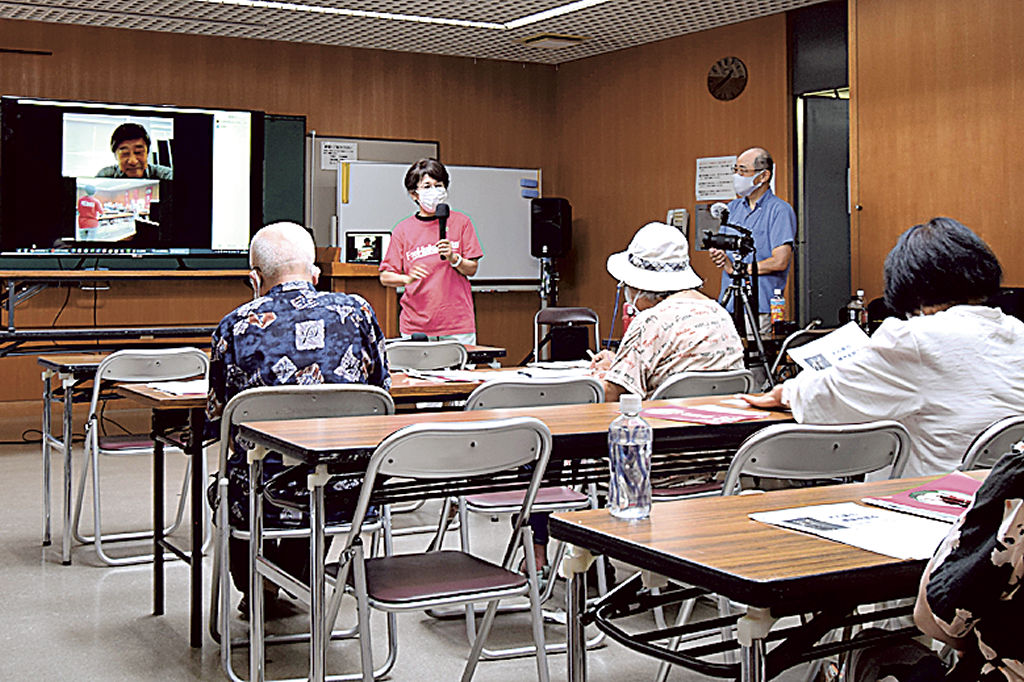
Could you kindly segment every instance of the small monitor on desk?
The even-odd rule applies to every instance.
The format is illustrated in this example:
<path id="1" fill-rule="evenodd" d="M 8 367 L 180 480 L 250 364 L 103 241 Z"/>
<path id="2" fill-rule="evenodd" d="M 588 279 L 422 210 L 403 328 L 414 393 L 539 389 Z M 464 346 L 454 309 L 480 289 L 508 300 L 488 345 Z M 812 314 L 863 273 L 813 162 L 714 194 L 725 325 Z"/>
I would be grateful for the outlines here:
<path id="1" fill-rule="evenodd" d="M 345 232 L 345 263 L 356 263 L 379 264 L 382 260 L 387 251 L 391 236 L 390 232 Z"/>

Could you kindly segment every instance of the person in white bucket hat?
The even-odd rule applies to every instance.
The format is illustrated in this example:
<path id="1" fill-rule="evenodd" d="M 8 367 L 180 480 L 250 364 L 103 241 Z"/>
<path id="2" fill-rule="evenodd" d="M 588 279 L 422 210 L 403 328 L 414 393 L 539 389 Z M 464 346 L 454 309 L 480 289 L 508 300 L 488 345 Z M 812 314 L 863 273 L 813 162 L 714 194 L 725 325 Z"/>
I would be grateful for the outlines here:
<path id="1" fill-rule="evenodd" d="M 607 271 L 623 285 L 628 311 L 624 316 L 625 330 L 617 353 L 603 350 L 594 358 L 591 367 L 603 381 L 607 401 L 616 401 L 621 393 L 632 393 L 648 398 L 666 379 L 680 372 L 743 369 L 742 344 L 731 317 L 718 302 L 697 290 L 704 282 L 690 266 L 687 242 L 681 231 L 664 223 L 652 222 L 639 229 L 625 251 L 613 254 L 607 259 Z"/>

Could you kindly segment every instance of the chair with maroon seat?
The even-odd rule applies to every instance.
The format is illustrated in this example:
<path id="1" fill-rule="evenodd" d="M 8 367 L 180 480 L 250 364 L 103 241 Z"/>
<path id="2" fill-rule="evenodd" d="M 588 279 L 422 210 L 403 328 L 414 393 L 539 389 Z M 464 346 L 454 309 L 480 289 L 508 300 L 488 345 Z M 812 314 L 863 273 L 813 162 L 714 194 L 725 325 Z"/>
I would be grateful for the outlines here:
<path id="1" fill-rule="evenodd" d="M 370 679 L 373 667 L 369 617 L 371 607 L 385 612 L 415 611 L 444 606 L 463 605 L 471 612 L 475 603 L 489 602 L 473 645 L 462 679 L 471 679 L 492 624 L 499 600 L 527 595 L 530 601 L 533 638 L 539 679 L 547 681 L 548 676 L 537 574 L 530 562 L 526 578 L 514 570 L 517 546 L 532 552 L 532 533 L 525 521 L 531 512 L 551 451 L 551 433 L 543 423 L 529 416 L 508 419 L 455 423 L 425 423 L 408 426 L 387 437 L 375 450 L 366 470 L 352 525 L 341 551 L 342 563 L 332 567 L 336 594 L 346 587 L 355 593 L 364 679 Z M 407 489 L 409 495 L 469 492 L 474 489 L 521 489 L 526 486 L 513 529 L 500 564 L 456 549 L 366 558 L 360 537 L 362 521 L 372 501 L 389 501 Z M 521 470 L 524 464 L 534 467 L 527 479 Z"/>
<path id="2" fill-rule="evenodd" d="M 205 378 L 209 363 L 207 356 L 200 349 L 190 348 L 125 350 L 113 353 L 102 360 L 96 370 L 86 429 L 84 454 L 72 527 L 76 540 L 84 544 L 93 544 L 98 557 L 105 563 L 112 566 L 145 563 L 153 560 L 152 546 L 147 544 L 142 553 L 128 556 L 112 557 L 103 549 L 103 542 L 127 542 L 151 539 L 154 531 L 148 530 L 101 534 L 101 491 L 99 470 L 100 456 L 152 455 L 154 442 L 146 434 L 131 434 L 108 436 L 102 432 L 100 401 L 112 382 L 125 383 L 137 383 Z M 79 530 L 87 477 L 92 480 L 93 524 L 93 535 L 84 535 Z M 188 492 L 191 466 L 205 466 L 205 461 L 195 463 L 188 460 L 175 520 L 163 533 L 170 534 L 179 526 L 183 518 Z"/>

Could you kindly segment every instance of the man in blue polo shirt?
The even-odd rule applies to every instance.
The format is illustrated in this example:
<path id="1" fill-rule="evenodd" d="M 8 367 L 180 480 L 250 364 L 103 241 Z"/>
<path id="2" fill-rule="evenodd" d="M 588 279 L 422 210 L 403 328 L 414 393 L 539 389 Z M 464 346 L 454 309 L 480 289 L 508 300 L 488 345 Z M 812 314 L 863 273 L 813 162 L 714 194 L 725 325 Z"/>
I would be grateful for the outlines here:
<path id="1" fill-rule="evenodd" d="M 785 290 L 796 232 L 796 216 L 791 206 L 772 192 L 770 184 L 774 171 L 774 164 L 771 156 L 765 149 L 756 147 L 747 150 L 738 156 L 733 169 L 734 190 L 739 197 L 728 204 L 729 222 L 750 229 L 753 234 L 758 270 L 758 301 L 759 323 L 762 334 L 770 331 L 769 301 L 775 289 Z M 733 272 L 733 257 L 721 250 L 711 248 L 709 252 L 715 265 L 723 269 L 720 301 L 731 281 L 730 276 Z M 723 227 L 722 233 L 739 234 L 735 229 Z M 748 255 L 745 260 L 751 263 L 752 255 Z M 727 309 L 734 310 L 731 301 Z"/>

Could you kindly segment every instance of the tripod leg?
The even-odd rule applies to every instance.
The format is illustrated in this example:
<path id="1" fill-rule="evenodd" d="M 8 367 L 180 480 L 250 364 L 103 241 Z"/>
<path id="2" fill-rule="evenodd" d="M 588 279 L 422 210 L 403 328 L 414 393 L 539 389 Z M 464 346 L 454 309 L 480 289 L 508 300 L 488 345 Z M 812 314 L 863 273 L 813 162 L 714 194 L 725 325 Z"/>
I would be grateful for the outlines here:
<path id="1" fill-rule="evenodd" d="M 774 388 L 774 382 L 766 356 L 760 332 L 760 326 L 754 316 L 748 300 L 744 292 L 741 291 L 742 303 L 746 318 L 750 326 L 757 350 L 760 362 L 766 374 L 768 385 Z"/>

